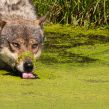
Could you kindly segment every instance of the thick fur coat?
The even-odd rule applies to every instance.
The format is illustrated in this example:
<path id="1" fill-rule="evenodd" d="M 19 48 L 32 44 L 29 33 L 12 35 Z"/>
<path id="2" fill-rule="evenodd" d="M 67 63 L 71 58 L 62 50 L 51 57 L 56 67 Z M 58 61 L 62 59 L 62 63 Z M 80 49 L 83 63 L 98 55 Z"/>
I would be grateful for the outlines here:
<path id="1" fill-rule="evenodd" d="M 36 13 L 31 1 L 33 0 L 0 0 L 0 12 L 1 18 L 9 19 L 10 18 L 20 18 L 18 17 L 25 19 L 29 19 L 27 20 L 31 19 L 29 20 L 34 19 L 35 21 L 36 17 Z"/>
<path id="2" fill-rule="evenodd" d="M 31 53 L 35 60 L 36 59 L 41 55 L 41 54 L 43 43 L 43 39 L 44 37 L 42 27 L 44 20 L 45 22 L 46 16 L 42 17 L 38 19 L 33 5 L 32 6 L 31 0 L 0 0 L 0 63 L 7 65 L 3 65 L 3 67 L 7 67 L 5 66 L 8 65 L 12 68 L 14 68 L 21 72 L 23 75 L 26 74 L 26 78 L 34 78 L 34 75 L 32 74 L 34 71 L 34 67 L 35 67 L 32 61 L 33 61 L 32 57 L 28 55 L 29 56 L 25 56 L 22 60 L 21 57 L 22 55 L 28 52 Z M 0 65 L 1 69 L 2 68 L 1 64 Z M 29 74 L 27 73 L 28 71 L 29 73 Z M 23 78 L 25 78 L 24 75 Z"/>

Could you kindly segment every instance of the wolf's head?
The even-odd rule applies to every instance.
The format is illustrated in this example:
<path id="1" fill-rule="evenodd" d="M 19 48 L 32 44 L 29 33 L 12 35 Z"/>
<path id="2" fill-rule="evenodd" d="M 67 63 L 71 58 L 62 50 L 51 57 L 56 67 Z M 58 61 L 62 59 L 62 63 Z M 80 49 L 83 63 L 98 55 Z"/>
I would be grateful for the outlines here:
<path id="1" fill-rule="evenodd" d="M 42 27 L 43 22 L 44 22 L 46 17 L 43 17 L 39 19 L 34 21 L 30 21 L 22 19 L 8 20 L 4 21 L 0 21 L 0 58 L 7 64 L 13 68 L 14 67 L 19 71 L 23 73 L 27 73 L 29 74 L 33 72 L 34 67 L 34 63 L 33 61 L 37 59 L 40 55 L 42 50 L 43 41 L 44 37 Z"/>

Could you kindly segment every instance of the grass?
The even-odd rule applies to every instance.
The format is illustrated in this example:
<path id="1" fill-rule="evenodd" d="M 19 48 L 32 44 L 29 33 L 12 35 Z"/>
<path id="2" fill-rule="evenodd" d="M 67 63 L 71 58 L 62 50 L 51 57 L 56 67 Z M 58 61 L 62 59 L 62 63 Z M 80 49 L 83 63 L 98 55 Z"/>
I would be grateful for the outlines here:
<path id="1" fill-rule="evenodd" d="M 101 26 L 102 25 L 108 25 L 109 23 L 109 1 L 107 0 L 89 0 L 91 1 L 87 0 L 51 0 L 53 1 L 49 0 L 33 0 L 35 6 L 38 13 L 44 14 L 48 11 L 50 12 L 49 21 L 53 22 L 53 23 L 70 24 L 77 26 L 78 25 L 87 27 L 88 25 L 88 27 L 92 25 L 96 26 L 97 25 Z"/>
<path id="2" fill-rule="evenodd" d="M 0 71 L 0 105 L 1 109 L 57 109 L 108 109 L 109 105 L 108 100 L 109 102 L 109 45 L 109 30 L 105 29 L 88 30 L 84 28 L 76 28 L 68 26 L 54 25 L 49 25 L 45 27 L 46 41 L 45 40 L 44 50 L 40 59 L 36 64 L 37 67 L 36 72 L 41 79 L 33 80 L 24 80 L 19 77 L 11 75 L 10 72 Z"/>

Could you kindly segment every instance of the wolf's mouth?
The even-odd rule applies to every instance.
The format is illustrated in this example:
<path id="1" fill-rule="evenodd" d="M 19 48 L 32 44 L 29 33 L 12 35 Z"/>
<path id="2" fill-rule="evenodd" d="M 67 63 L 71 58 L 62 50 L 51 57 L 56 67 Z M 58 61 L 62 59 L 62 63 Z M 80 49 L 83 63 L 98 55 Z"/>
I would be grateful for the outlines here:
<path id="1" fill-rule="evenodd" d="M 17 71 L 20 73 L 22 78 L 25 79 L 34 79 L 38 78 L 36 74 L 32 73 L 34 72 L 34 65 L 31 60 L 27 60 L 24 62 L 22 61 L 17 65 L 16 66 Z"/>
<path id="2" fill-rule="evenodd" d="M 27 73 L 29 72 L 23 72 L 22 74 L 22 78 L 25 79 L 36 79 L 38 77 L 36 75 L 31 72 Z"/>

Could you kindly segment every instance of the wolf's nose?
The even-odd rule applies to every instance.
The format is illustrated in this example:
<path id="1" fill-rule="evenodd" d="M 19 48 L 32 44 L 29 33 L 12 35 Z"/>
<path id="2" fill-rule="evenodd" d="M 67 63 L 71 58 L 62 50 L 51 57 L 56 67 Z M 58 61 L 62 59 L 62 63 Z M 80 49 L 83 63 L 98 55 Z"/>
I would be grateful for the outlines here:
<path id="1" fill-rule="evenodd" d="M 23 66 L 24 66 L 24 71 L 30 73 L 28 72 L 32 72 L 33 68 L 33 63 L 30 61 L 26 61 Z"/>

